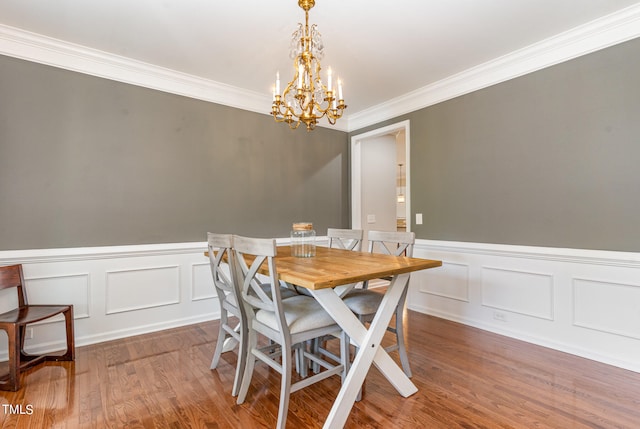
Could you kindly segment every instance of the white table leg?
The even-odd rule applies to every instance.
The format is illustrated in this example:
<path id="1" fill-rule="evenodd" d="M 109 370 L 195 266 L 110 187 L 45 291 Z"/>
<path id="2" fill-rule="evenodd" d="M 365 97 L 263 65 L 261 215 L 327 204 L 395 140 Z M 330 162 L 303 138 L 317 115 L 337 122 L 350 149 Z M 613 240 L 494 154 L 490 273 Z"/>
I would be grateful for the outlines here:
<path id="1" fill-rule="evenodd" d="M 393 385 L 401 395 L 406 397 L 417 392 L 417 388 L 391 358 L 381 346 L 381 341 L 409 278 L 409 274 L 404 274 L 394 278 L 387 290 L 379 308 L 368 330 L 358 319 L 332 289 L 326 289 L 311 291 L 321 305 L 347 333 L 358 346 L 359 350 L 350 369 L 325 423 L 324 428 L 339 428 L 344 426 L 359 391 L 370 368 L 373 363 Z"/>

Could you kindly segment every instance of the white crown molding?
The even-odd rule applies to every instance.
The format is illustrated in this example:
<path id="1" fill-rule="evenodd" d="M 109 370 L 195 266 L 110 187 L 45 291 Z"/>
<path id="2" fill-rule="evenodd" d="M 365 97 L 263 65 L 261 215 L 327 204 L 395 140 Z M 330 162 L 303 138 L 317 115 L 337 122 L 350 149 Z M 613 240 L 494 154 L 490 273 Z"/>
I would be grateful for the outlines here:
<path id="1" fill-rule="evenodd" d="M 0 54 L 112 80 L 223 105 L 268 115 L 272 99 L 270 95 L 247 90 L 218 82 L 101 51 L 0 24 Z M 346 123 L 335 126 L 319 123 L 318 125 L 346 131 Z"/>
<path id="2" fill-rule="evenodd" d="M 348 115 L 334 127 L 320 122 L 321 126 L 343 131 L 353 131 L 377 123 L 556 64 L 635 38 L 640 36 L 640 4 L 622 10 L 509 54 L 367 109 Z M 0 24 L 0 54 L 126 83 L 268 115 L 271 100 L 269 95 L 247 90 L 78 45 L 70 43 Z"/>
<path id="3" fill-rule="evenodd" d="M 511 53 L 472 68 L 429 85 L 348 116 L 348 130 L 352 131 L 393 118 L 505 81 L 584 55 L 636 38 L 640 36 L 640 4 L 637 4 Z"/>
<path id="4" fill-rule="evenodd" d="M 260 113 L 267 114 L 271 101 L 269 95 L 246 90 L 195 76 L 78 45 L 62 41 L 8 26 L 0 24 L 0 53 L 9 56 L 56 67 L 175 94 Z"/>

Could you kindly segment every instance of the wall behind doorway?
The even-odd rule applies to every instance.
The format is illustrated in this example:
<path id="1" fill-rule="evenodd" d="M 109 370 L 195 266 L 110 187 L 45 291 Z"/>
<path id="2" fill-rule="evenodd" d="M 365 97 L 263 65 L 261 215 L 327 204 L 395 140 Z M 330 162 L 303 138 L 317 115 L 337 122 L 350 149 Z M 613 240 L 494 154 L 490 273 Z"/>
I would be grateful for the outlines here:
<path id="1" fill-rule="evenodd" d="M 399 231 L 407 231 L 407 224 L 410 220 L 407 211 L 407 202 L 409 198 L 407 183 L 407 168 L 408 170 L 406 151 L 406 133 L 404 128 L 396 133 L 395 137 L 396 141 L 396 161 L 398 165 L 397 177 L 397 198 L 396 207 L 397 229 Z M 401 201 L 400 196 L 402 196 L 405 201 Z"/>
<path id="2" fill-rule="evenodd" d="M 394 231 L 396 227 L 396 201 L 397 153 L 395 135 L 384 135 L 361 141 L 362 159 L 362 201 L 361 224 L 366 236 L 366 231 L 373 230 Z"/>

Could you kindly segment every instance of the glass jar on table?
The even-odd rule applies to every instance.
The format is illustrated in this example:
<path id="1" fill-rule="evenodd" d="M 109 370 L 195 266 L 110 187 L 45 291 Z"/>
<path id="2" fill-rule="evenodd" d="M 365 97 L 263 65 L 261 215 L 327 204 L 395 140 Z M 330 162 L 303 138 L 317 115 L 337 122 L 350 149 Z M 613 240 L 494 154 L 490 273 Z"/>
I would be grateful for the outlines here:
<path id="1" fill-rule="evenodd" d="M 294 223 L 291 233 L 291 255 L 297 257 L 312 257 L 316 255 L 316 246 L 315 241 L 316 233 L 313 227 L 312 223 L 304 222 L 300 222 L 298 223 Z"/>

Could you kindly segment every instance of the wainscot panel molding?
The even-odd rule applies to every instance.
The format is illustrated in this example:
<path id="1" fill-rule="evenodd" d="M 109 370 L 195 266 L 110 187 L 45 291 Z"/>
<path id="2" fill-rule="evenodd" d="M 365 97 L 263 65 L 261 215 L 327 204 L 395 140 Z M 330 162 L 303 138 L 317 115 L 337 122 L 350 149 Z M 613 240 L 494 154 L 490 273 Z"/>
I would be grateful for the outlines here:
<path id="1" fill-rule="evenodd" d="M 421 283 L 419 287 L 420 292 L 464 302 L 469 302 L 469 265 L 460 263 L 446 262 L 443 261 L 443 265 L 438 270 L 434 270 L 430 276 L 430 281 Z"/>
<path id="2" fill-rule="evenodd" d="M 443 267 L 415 273 L 412 277 L 408 303 L 410 309 L 466 324 L 475 327 L 630 370 L 640 373 L 640 253 L 584 250 L 423 240 L 416 240 L 414 256 L 442 260 Z"/>
<path id="3" fill-rule="evenodd" d="M 74 304 L 76 347 L 217 319 L 220 317 L 219 303 L 212 280 L 208 257 L 203 256 L 208 247 L 206 242 L 76 248 L 0 251 L 0 265 L 23 264 L 28 297 L 32 303 Z M 65 344 L 64 318 L 56 318 L 30 326 L 32 334 L 25 344 L 27 350 L 42 352 L 63 349 Z M 0 313 L 17 307 L 17 301 L 0 290 Z M 7 360 L 7 344 L 0 342 L 0 360 Z M 326 245 L 328 241 L 326 237 L 317 237 L 318 245 Z M 278 244 L 289 244 L 289 238 L 276 239 Z"/>
<path id="4" fill-rule="evenodd" d="M 149 308 L 180 304 L 180 267 L 176 265 L 168 266 L 150 267 L 110 271 L 106 272 L 106 293 L 105 298 L 107 315 L 129 311 L 145 310 Z"/>
<path id="5" fill-rule="evenodd" d="M 573 278 L 574 290 L 574 325 L 597 330 L 607 333 L 626 336 L 640 341 L 640 323 L 638 323 L 638 313 L 640 313 L 640 284 L 621 284 L 591 279 Z M 616 309 L 615 313 L 608 312 L 606 307 L 601 304 L 606 302 Z"/>
<path id="6" fill-rule="evenodd" d="M 549 320 L 553 320 L 553 276 L 549 274 L 544 274 L 492 267 L 482 267 L 481 293 L 483 306 Z"/>
<path id="7" fill-rule="evenodd" d="M 640 254 L 636 253 L 420 240 L 416 240 L 415 256 L 443 260 L 443 267 L 415 273 L 412 278 L 408 302 L 411 309 L 638 372 L 640 367 Z M 81 346 L 216 319 L 221 316 L 205 254 L 206 242 L 63 249 L 43 249 L 0 252 L 0 265 L 23 263 L 29 296 L 35 302 L 73 303 L 75 307 L 76 345 Z M 26 343 L 27 350 L 40 351 L 64 348 L 64 328 L 62 320 L 30 326 L 34 335 Z M 121 275 L 119 287 L 108 287 L 108 277 Z M 129 308 L 122 312 L 109 311 L 109 299 L 113 299 L 117 308 Z M 0 359 L 6 360 L 6 344 L 0 344 Z M 318 244 L 326 246 L 326 237 L 318 237 Z M 277 244 L 286 244 L 289 239 L 279 239 Z M 129 280 L 135 284 L 124 286 Z"/>
<path id="8" fill-rule="evenodd" d="M 81 346 L 220 318 L 220 311 L 209 269 L 208 260 L 204 255 L 206 242 L 198 243 L 183 243 L 60 249 L 43 249 L 0 252 L 0 265 L 23 264 L 28 294 L 31 303 L 70 303 L 74 305 L 76 345 Z M 32 337 L 26 340 L 26 349 L 34 351 L 64 349 L 64 321 L 59 319 L 31 325 Z M 7 360 L 7 344 L 0 342 L 0 359 Z"/>
<path id="9" fill-rule="evenodd" d="M 81 319 L 90 317 L 90 278 L 89 273 L 82 273 L 80 274 L 69 274 L 41 277 L 25 277 L 25 281 L 28 285 L 28 299 L 30 304 L 58 304 L 60 305 L 73 304 L 74 308 L 74 319 Z M 64 321 L 64 316 L 58 315 L 57 317 L 50 319 Z M 44 321 L 37 324 L 45 324 L 51 321 Z"/>
<path id="10" fill-rule="evenodd" d="M 208 258 L 205 262 L 201 263 L 192 264 L 192 272 L 191 276 L 192 280 L 190 287 L 191 287 L 191 296 L 194 301 L 210 299 L 217 297 L 217 292 L 212 283 L 211 282 L 212 275 L 209 261 Z"/>

